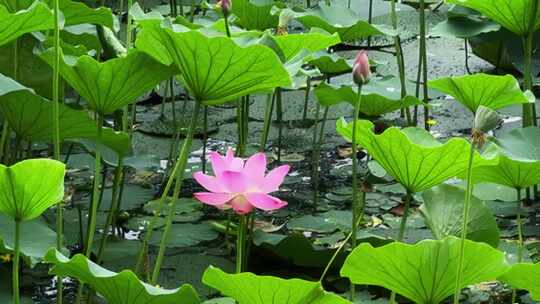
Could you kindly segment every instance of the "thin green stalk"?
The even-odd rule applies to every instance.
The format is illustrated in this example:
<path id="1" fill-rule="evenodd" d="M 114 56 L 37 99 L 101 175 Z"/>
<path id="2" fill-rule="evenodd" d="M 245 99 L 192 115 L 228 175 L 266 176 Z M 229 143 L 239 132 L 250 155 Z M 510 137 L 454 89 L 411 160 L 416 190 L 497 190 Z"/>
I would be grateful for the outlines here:
<path id="1" fill-rule="evenodd" d="M 533 88 L 533 78 L 531 66 L 532 66 L 532 59 L 534 43 L 534 29 L 536 25 L 535 23 L 537 19 L 536 16 L 537 16 L 539 7 L 538 0 L 532 0 L 531 3 L 531 7 L 530 12 L 531 16 L 529 24 L 529 31 L 523 39 L 524 61 L 524 89 L 532 92 Z M 535 104 L 533 103 L 531 104 L 524 104 L 523 109 L 522 118 L 524 127 L 535 125 L 537 125 L 536 113 Z"/>
<path id="2" fill-rule="evenodd" d="M 20 254 L 20 239 L 21 235 L 20 231 L 21 227 L 21 221 L 15 218 L 15 237 L 14 252 L 12 276 L 13 300 L 14 304 L 20 304 L 19 276 Z"/>
<path id="3" fill-rule="evenodd" d="M 282 142 L 283 120 L 282 98 L 282 89 L 280 88 L 276 88 L 276 95 L 277 93 L 276 102 L 276 115 L 278 126 L 278 134 L 277 161 L 281 163 L 281 154 Z"/>
<path id="4" fill-rule="evenodd" d="M 126 34 L 126 49 L 129 50 L 132 46 L 132 31 L 133 33 L 132 26 L 132 18 L 130 12 L 132 7 L 133 1 L 134 0 L 127 0 L 127 15 Z"/>
<path id="5" fill-rule="evenodd" d="M 308 107 L 309 101 L 309 97 L 311 86 L 311 79 L 308 75 L 306 83 L 307 85 L 306 87 L 304 100 L 303 117 L 304 122 L 307 118 Z"/>
<path id="6" fill-rule="evenodd" d="M 423 84 L 423 100 L 426 105 L 424 107 L 424 126 L 426 130 L 430 130 L 429 119 L 429 109 L 427 105 L 429 101 L 428 90 L 428 82 L 427 59 L 426 32 L 425 4 L 425 0 L 420 0 L 420 10 L 419 14 L 420 18 L 420 51 L 422 55 L 422 62 Z"/>
<path id="7" fill-rule="evenodd" d="M 313 151 L 315 157 L 313 161 L 314 163 L 315 171 L 314 169 L 312 180 L 314 189 L 313 198 L 313 202 L 314 206 L 318 206 L 319 193 L 320 177 L 319 173 L 320 159 L 321 147 L 323 143 L 325 126 L 328 115 L 329 110 L 329 106 L 325 107 L 325 108 L 320 128 L 319 132 L 319 136 L 318 143 L 315 147 Z"/>
<path id="8" fill-rule="evenodd" d="M 224 16 L 224 21 L 226 32 L 227 37 L 229 37 L 230 39 L 231 35 L 230 28 L 228 18 L 225 14 Z"/>
<path id="9" fill-rule="evenodd" d="M 407 96 L 406 78 L 403 51 L 401 43 L 401 39 L 399 35 L 394 37 L 394 41 L 396 56 L 401 88 L 401 97 L 402 99 Z M 397 23 L 396 0 L 391 0 L 391 14 L 392 26 L 395 31 L 398 28 Z M 408 106 L 404 111 L 406 115 L 407 123 L 409 126 L 413 123 L 410 110 Z"/>
<path id="10" fill-rule="evenodd" d="M 318 125 L 320 113 L 320 103 L 317 102 L 315 112 L 315 120 L 313 128 L 312 143 L 312 164 L 311 177 L 313 189 L 313 208 L 316 209 L 318 205 L 318 184 L 315 180 L 318 174 L 318 168 L 319 164 L 317 160 L 318 160 L 319 156 L 319 152 L 317 149 L 317 139 Z"/>
<path id="11" fill-rule="evenodd" d="M 521 263 L 523 258 L 524 241 L 523 240 L 523 225 L 521 216 L 522 206 L 521 188 L 516 188 L 517 196 L 517 216 L 518 238 L 518 263 Z M 512 303 L 516 303 L 517 291 L 515 288 L 512 291 Z"/>
<path id="12" fill-rule="evenodd" d="M 465 64 L 466 71 L 468 74 L 472 74 L 470 70 L 469 64 L 469 60 L 468 47 L 469 49 L 468 42 L 468 38 L 465 38 L 464 41 L 464 46 Z"/>
<path id="13" fill-rule="evenodd" d="M 9 125 L 6 119 L 4 118 L 3 122 L 2 131 L 0 139 L 0 161 L 4 156 L 4 152 L 6 148 L 6 144 L 8 141 L 9 129 Z"/>
<path id="14" fill-rule="evenodd" d="M 94 178 L 92 195 L 91 210 L 89 216 L 89 222 L 87 230 L 87 237 L 85 247 L 85 255 L 88 259 L 92 252 L 94 238 L 95 234 L 97 218 L 97 214 L 100 197 L 101 161 L 101 151 L 96 148 L 95 155 L 94 174 Z M 97 126 L 98 142 L 101 142 L 103 125 L 103 115 L 96 112 L 97 120 Z M 83 294 L 84 288 L 84 283 L 80 282 L 78 289 L 76 303 L 80 303 Z"/>
<path id="15" fill-rule="evenodd" d="M 180 152 L 174 168 L 160 199 L 160 205 L 156 214 L 152 220 L 150 226 L 148 228 L 144 244 L 148 245 L 151 235 L 151 229 L 153 230 L 155 224 L 156 218 L 162 210 L 173 180 L 176 179 L 173 195 L 168 206 L 169 210 L 165 229 L 161 239 L 160 245 L 153 272 L 151 282 L 153 284 L 157 284 L 158 279 L 165 252 L 167 239 L 169 234 L 175 212 L 174 204 L 179 195 L 180 190 L 184 175 L 188 157 L 190 152 L 201 105 L 200 102 L 196 101 L 195 106 L 185 139 Z M 145 247 L 143 251 L 147 251 Z"/>
<path id="16" fill-rule="evenodd" d="M 245 120 L 244 113 L 245 115 L 244 108 L 243 96 L 238 102 L 236 110 L 237 110 L 237 143 L 236 154 L 241 157 L 245 154 L 245 143 L 244 124 L 244 118 Z"/>
<path id="17" fill-rule="evenodd" d="M 270 129 L 271 122 L 273 109 L 276 95 L 275 93 L 271 94 L 268 94 L 267 97 L 265 110 L 264 123 L 260 146 L 260 151 L 263 152 L 266 148 L 266 146 Z"/>
<path id="18" fill-rule="evenodd" d="M 55 20 L 54 25 L 54 53 L 55 59 L 53 67 L 52 102 L 53 108 L 52 112 L 54 157 L 55 160 L 60 160 L 60 151 L 61 147 L 60 134 L 59 109 L 60 79 L 59 71 L 60 67 L 60 29 L 59 25 L 60 21 L 59 11 L 59 0 L 54 0 L 54 16 Z M 56 229 L 57 237 L 56 248 L 60 251 L 63 246 L 63 209 L 62 204 L 58 204 L 56 210 Z M 63 279 L 59 276 L 57 279 L 57 304 L 63 304 Z"/>
<path id="19" fill-rule="evenodd" d="M 368 18 L 368 23 L 370 24 L 372 23 L 373 11 L 373 0 L 369 0 Z M 373 37 L 369 36 L 368 35 L 367 42 L 367 48 L 370 49 L 371 47 L 372 42 L 371 39 Z"/>
<path id="20" fill-rule="evenodd" d="M 417 73 L 416 82 L 415 93 L 415 97 L 420 98 L 420 81 L 422 77 L 423 56 L 422 52 L 419 52 L 418 62 Z M 418 106 L 414 106 L 413 123 L 414 126 L 418 125 Z"/>
<path id="21" fill-rule="evenodd" d="M 245 255 L 244 257 L 245 251 L 246 236 L 247 230 L 247 216 L 245 215 L 240 215 L 239 218 L 239 223 L 237 236 L 236 261 L 236 273 L 241 273 L 243 270 L 243 266 L 245 262 Z"/>
<path id="22" fill-rule="evenodd" d="M 362 84 L 358 84 L 357 100 L 353 114 L 352 148 L 352 211 L 353 215 L 352 217 L 351 230 L 353 236 L 351 240 L 351 247 L 353 251 L 356 247 L 357 243 L 357 230 L 358 226 L 355 223 L 359 222 L 358 213 L 358 178 L 357 173 L 358 169 L 357 150 L 357 126 L 358 118 L 360 113 L 360 109 L 362 94 Z M 350 299 L 354 301 L 355 295 L 355 285 L 351 282 L 350 291 Z"/>
<path id="23" fill-rule="evenodd" d="M 474 185 L 472 180 L 473 166 L 474 155 L 476 144 L 477 143 L 473 140 L 470 147 L 469 159 L 468 163 L 467 172 L 467 185 L 462 220 L 462 228 L 461 237 L 460 252 L 458 260 L 458 266 L 456 275 L 455 290 L 453 301 L 454 304 L 459 304 L 459 297 L 461 293 L 461 285 L 463 268 L 465 251 L 465 241 L 467 237 L 468 231 L 468 226 L 472 193 Z"/>
<path id="24" fill-rule="evenodd" d="M 201 157 L 202 169 L 203 173 L 206 173 L 207 162 L 206 160 L 208 137 L 208 106 L 204 106 L 203 117 L 203 148 Z"/>
<path id="25" fill-rule="evenodd" d="M 98 264 L 102 262 L 103 254 L 104 254 L 109 235 L 109 231 L 112 226 L 114 234 L 114 229 L 113 222 L 118 213 L 119 208 L 120 190 L 120 185 L 123 181 L 124 165 L 123 158 L 119 158 L 117 166 L 115 169 L 115 173 L 114 177 L 111 204 L 109 211 L 103 231 L 103 235 L 100 241 L 100 244 L 97 256 L 97 260 Z"/>
<path id="26" fill-rule="evenodd" d="M 190 18 L 190 22 L 193 22 L 194 21 L 195 7 L 195 0 L 192 0 L 191 3 Z"/>

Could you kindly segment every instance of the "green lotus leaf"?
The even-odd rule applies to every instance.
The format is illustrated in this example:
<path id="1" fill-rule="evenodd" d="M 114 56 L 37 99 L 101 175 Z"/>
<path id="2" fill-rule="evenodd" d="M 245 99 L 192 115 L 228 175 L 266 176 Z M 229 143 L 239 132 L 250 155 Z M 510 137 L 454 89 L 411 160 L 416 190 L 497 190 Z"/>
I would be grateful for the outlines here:
<path id="1" fill-rule="evenodd" d="M 306 50 L 310 52 L 314 52 L 326 49 L 341 42 L 340 37 L 336 34 L 330 35 L 326 33 L 318 32 L 309 32 L 311 33 L 280 35 L 274 38 L 282 51 L 286 61 L 288 61 L 298 54 L 303 50 Z"/>
<path id="2" fill-rule="evenodd" d="M 364 243 L 357 247 L 348 257 L 341 271 L 341 275 L 348 278 L 354 283 L 381 286 L 393 291 L 419 304 L 427 304 L 440 303 L 455 292 L 456 273 L 461 244 L 461 240 L 454 237 L 448 237 L 442 240 L 425 240 L 413 245 L 397 242 L 376 248 Z M 497 250 L 486 244 L 465 240 L 465 248 L 464 265 L 462 274 L 461 287 L 495 279 L 509 269 L 504 253 Z"/>
<path id="3" fill-rule="evenodd" d="M 389 27 L 385 25 L 379 25 L 371 24 L 361 19 L 357 13 L 348 8 L 340 6 L 328 6 L 321 3 L 318 7 L 308 10 L 304 13 L 297 13 L 295 18 L 307 28 L 320 28 L 330 33 L 338 33 L 343 42 L 348 42 L 353 41 L 370 36 L 389 35 L 393 36 L 397 34 Z"/>
<path id="4" fill-rule="evenodd" d="M 152 286 L 141 281 L 137 277 L 132 271 L 127 270 L 117 273 L 105 269 L 89 260 L 83 255 L 79 254 L 69 259 L 54 249 L 52 249 L 45 255 L 45 261 L 54 265 L 50 271 L 53 274 L 66 277 L 67 276 L 75 278 L 84 283 L 89 285 L 94 289 L 111 304 L 167 304 L 171 303 L 184 304 L 199 304 L 201 302 L 196 292 L 191 285 L 186 284 L 177 289 L 172 290 L 168 290 Z"/>
<path id="5" fill-rule="evenodd" d="M 350 302 L 334 294 L 324 291 L 320 283 L 296 279 L 290 279 L 288 280 L 270 276 L 258 276 L 252 273 L 228 274 L 217 268 L 210 266 L 205 272 L 203 276 L 203 283 L 218 290 L 223 294 L 233 298 L 240 304 L 304 304 L 308 303 L 313 304 L 345 304 Z"/>
<path id="6" fill-rule="evenodd" d="M 65 165 L 60 162 L 48 159 L 31 159 L 19 162 L 9 167 L 0 164 L 0 212 L 5 214 L 14 220 L 25 221 L 33 219 L 39 216 L 50 207 L 58 203 L 63 199 L 64 193 L 64 185 Z"/>
<path id="7" fill-rule="evenodd" d="M 308 63 L 316 67 L 322 73 L 326 75 L 338 75 L 348 73 L 352 71 L 352 65 L 347 62 L 344 58 L 333 53 L 329 53 L 322 51 L 316 53 L 312 55 L 312 59 L 309 60 Z"/>
<path id="8" fill-rule="evenodd" d="M 391 77 L 380 80 L 373 80 L 362 87 L 362 95 L 360 108 L 360 112 L 368 116 L 378 116 L 411 106 L 424 104 L 418 98 L 411 96 L 407 96 L 402 99 L 399 91 L 390 90 L 392 87 L 388 85 L 396 78 Z M 318 101 L 321 105 L 328 106 L 346 102 L 354 106 L 358 101 L 357 88 L 346 85 L 337 86 L 325 83 L 322 83 L 314 90 Z"/>
<path id="9" fill-rule="evenodd" d="M 401 130 L 395 127 L 391 127 L 379 135 L 373 134 L 373 123 L 361 119 L 357 125 L 357 142 L 392 176 L 402 185 L 411 192 L 419 192 L 428 189 L 464 172 L 468 166 L 470 143 L 462 138 L 453 138 L 443 144 L 438 141 L 428 132 L 423 129 L 412 127 Z M 337 121 L 337 131 L 346 139 L 350 141 L 352 136 L 352 122 L 348 123 L 343 119 Z M 497 164 L 497 158 L 485 159 L 475 152 L 474 166 Z"/>
<path id="10" fill-rule="evenodd" d="M 19 85 L 15 87 L 10 91 L 0 89 L 0 111 L 9 122 L 10 126 L 19 138 L 29 141 L 41 141 L 52 142 L 53 129 L 52 116 L 53 106 L 52 102 L 40 96 L 34 94 L 31 90 Z M 96 122 L 92 119 L 86 111 L 73 109 L 66 105 L 61 103 L 59 109 L 60 139 L 65 140 L 87 139 L 96 142 L 98 138 Z M 103 128 L 101 143 L 105 146 L 112 150 L 120 156 L 126 156 L 131 151 L 128 134 L 121 132 L 117 132 L 109 128 Z M 0 87 L 8 88 L 9 82 L 4 81 L 5 77 L 0 74 Z"/>
<path id="11" fill-rule="evenodd" d="M 429 227 L 437 239 L 442 239 L 448 236 L 461 236 L 462 226 L 463 222 L 462 218 L 464 203 L 465 191 L 457 187 L 445 184 L 441 184 L 423 192 L 422 195 L 424 203 L 420 206 L 420 210 L 424 216 Z M 500 234 L 497 223 L 490 209 L 480 200 L 473 196 L 471 201 L 470 216 L 468 224 L 468 230 L 467 239 L 474 241 L 486 243 L 497 249 L 500 238 Z"/>
<path id="12" fill-rule="evenodd" d="M 18 12 L 11 14 L 5 6 L 0 5 L 0 46 L 5 44 L 27 33 L 44 30 L 48 30 L 54 28 L 54 20 L 53 13 L 46 4 L 36 1 L 27 9 L 18 11 Z"/>
<path id="13" fill-rule="evenodd" d="M 497 31 L 500 29 L 500 25 L 487 20 L 481 20 L 475 19 L 468 17 L 453 17 L 441 22 L 431 29 L 430 35 L 449 37 L 455 37 L 464 39 L 476 36 L 480 34 L 490 32 Z"/>
<path id="14" fill-rule="evenodd" d="M 208 37 L 197 31 L 175 32 L 168 28 L 164 28 L 154 22 L 143 25 L 143 30 L 139 33 L 136 43 L 137 48 L 147 53 L 162 63 L 167 65 L 175 63 L 180 71 L 181 78 L 196 100 L 208 105 L 224 103 L 251 93 L 270 90 L 276 87 L 287 87 L 291 85 L 291 79 L 276 54 L 266 46 L 256 45 L 241 47 L 229 38 L 223 37 Z"/>
<path id="15" fill-rule="evenodd" d="M 470 8 L 475 10 L 490 18 L 504 27 L 518 35 L 522 36 L 526 34 L 540 29 L 540 10 L 537 10 L 536 14 L 531 14 L 533 7 L 532 5 L 534 0 L 492 0 L 488 1 L 480 0 L 447 0 L 447 3 L 454 4 Z M 532 24 L 532 28 L 528 27 Z"/>
<path id="16" fill-rule="evenodd" d="M 60 72 L 65 81 L 75 89 L 87 102 L 91 109 L 102 114 L 108 114 L 129 104 L 136 102 L 138 97 L 150 90 L 163 80 L 169 78 L 176 73 L 176 68 L 164 66 L 142 52 L 132 49 L 127 56 L 113 59 L 101 63 L 89 56 L 75 57 L 63 54 L 60 66 Z M 43 59 L 52 66 L 54 58 L 52 48 L 40 54 Z"/>
<path id="17" fill-rule="evenodd" d="M 275 6 L 282 7 L 285 5 L 280 2 L 276 2 L 272 0 L 257 0 L 253 1 L 243 0 L 235 0 L 232 6 L 232 13 L 238 17 L 237 24 L 248 30 L 258 30 L 263 31 L 267 29 L 273 29 L 277 27 L 279 22 L 279 16 L 271 14 L 272 8 Z"/>
<path id="18" fill-rule="evenodd" d="M 508 133 L 494 140 L 497 145 L 492 144 L 487 147 L 484 154 L 490 156 L 497 155 L 499 159 L 497 166 L 484 166 L 476 167 L 473 171 L 473 179 L 475 183 L 484 182 L 489 182 L 510 187 L 523 189 L 536 184 L 540 183 L 540 129 L 536 127 L 530 127 L 522 129 L 515 129 Z"/>
<path id="19" fill-rule="evenodd" d="M 74 25 L 87 23 L 92 24 L 97 24 L 113 28 L 114 26 L 114 18 L 111 9 L 106 7 L 92 8 L 81 2 L 68 0 L 59 0 L 59 8 L 64 17 L 65 26 L 69 26 Z M 49 4 L 49 7 L 53 7 L 53 0 L 44 1 Z"/>
<path id="20" fill-rule="evenodd" d="M 25 264 L 33 267 L 38 263 L 42 261 L 43 257 L 50 248 L 56 246 L 57 235 L 55 231 L 52 230 L 42 218 L 37 218 L 37 219 L 21 223 L 21 235 L 23 236 L 20 241 L 21 243 L 21 256 Z M 15 224 L 13 220 L 4 215 L 0 214 L 0 254 L 7 253 L 13 253 L 15 230 Z"/>
<path id="21" fill-rule="evenodd" d="M 429 87 L 450 95 L 475 114 L 479 106 L 484 106 L 489 108 L 495 110 L 511 105 L 529 103 L 532 97 L 531 94 L 523 93 L 520 88 L 518 81 L 513 76 L 509 75 L 501 76 L 480 73 L 476 74 L 454 77 L 447 77 L 435 80 L 429 81 Z"/>
<path id="22" fill-rule="evenodd" d="M 517 289 L 521 289 L 526 290 L 530 293 L 531 298 L 536 301 L 540 301 L 540 285 L 537 283 L 540 282 L 540 263 L 535 264 L 527 263 L 518 263 L 511 266 L 509 271 L 502 275 L 499 279 Z"/>

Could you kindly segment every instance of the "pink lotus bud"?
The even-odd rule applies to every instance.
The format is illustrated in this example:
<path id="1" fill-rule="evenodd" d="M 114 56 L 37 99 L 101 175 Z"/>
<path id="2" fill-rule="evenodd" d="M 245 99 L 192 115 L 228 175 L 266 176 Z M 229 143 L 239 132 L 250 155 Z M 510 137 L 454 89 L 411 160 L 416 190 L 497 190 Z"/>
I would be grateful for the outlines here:
<path id="1" fill-rule="evenodd" d="M 218 2 L 220 3 L 219 4 L 225 17 L 226 17 L 230 14 L 232 6 L 232 4 L 231 0 L 222 0 Z"/>
<path id="2" fill-rule="evenodd" d="M 367 55 L 367 51 L 363 50 L 360 50 L 357 55 L 354 62 L 352 70 L 353 78 L 354 82 L 358 84 L 364 84 L 368 82 L 371 77 L 371 73 L 370 68 L 369 59 Z"/>

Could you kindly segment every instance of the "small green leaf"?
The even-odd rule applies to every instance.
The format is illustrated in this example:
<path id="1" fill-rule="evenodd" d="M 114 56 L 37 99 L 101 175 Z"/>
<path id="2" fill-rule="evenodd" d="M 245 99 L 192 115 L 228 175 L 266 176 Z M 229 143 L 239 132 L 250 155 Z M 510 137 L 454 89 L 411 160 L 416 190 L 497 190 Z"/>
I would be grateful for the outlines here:
<path id="1" fill-rule="evenodd" d="M 50 207 L 58 203 L 63 199 L 64 193 L 64 185 L 65 165 L 60 162 L 48 159 L 32 159 L 19 162 L 9 167 L 0 164 L 0 211 L 15 220 L 25 221 L 33 219 L 39 216 Z"/>
<path id="2" fill-rule="evenodd" d="M 9 123 L 11 128 L 17 135 L 21 139 L 29 141 L 41 141 L 52 142 L 53 127 L 52 118 L 53 105 L 52 102 L 40 96 L 36 95 L 29 89 L 19 85 L 14 88 L 9 92 L 5 89 L 8 85 L 9 81 L 0 74 L 0 84 L 5 90 L 0 89 L 0 110 Z M 98 139 L 97 126 L 95 121 L 90 117 L 88 112 L 81 110 L 75 110 L 64 104 L 59 104 L 60 140 L 69 140 L 86 139 L 96 142 Z M 101 143 L 112 150 L 120 156 L 125 156 L 131 152 L 129 138 L 126 133 L 115 131 L 109 128 L 103 128 Z"/>
<path id="3" fill-rule="evenodd" d="M 168 65 L 175 63 L 180 71 L 181 78 L 197 101 L 210 105 L 218 104 L 234 100 L 239 97 L 252 93 L 271 90 L 277 87 L 288 87 L 291 83 L 290 77 L 275 53 L 264 45 L 253 45 L 246 47 L 241 47 L 227 37 L 214 37 L 210 38 L 197 31 L 175 32 L 168 28 L 163 28 L 153 22 L 143 26 L 143 30 L 139 33 L 136 43 L 137 48 L 147 53 L 164 64 Z"/>
<path id="4" fill-rule="evenodd" d="M 439 303 L 455 292 L 455 287 L 457 263 L 461 245 L 461 240 L 454 237 L 448 237 L 442 240 L 425 240 L 413 245 L 396 242 L 375 249 L 369 244 L 363 243 L 352 252 L 347 259 L 341 271 L 341 275 L 347 277 L 354 283 L 381 286 L 393 291 L 419 304 L 426 304 Z M 492 280 L 506 272 L 509 268 L 503 253 L 486 244 L 465 240 L 465 263 L 460 287 Z"/>
<path id="5" fill-rule="evenodd" d="M 540 10 L 537 10 L 536 14 L 532 14 L 533 9 L 532 2 L 538 0 L 492 0 L 488 1 L 482 0 L 448 0 L 447 3 L 454 4 L 470 8 L 476 10 L 500 24 L 507 29 L 518 35 L 522 36 L 528 33 L 534 32 L 540 28 Z M 528 27 L 532 24 L 532 28 Z"/>
<path id="6" fill-rule="evenodd" d="M 357 13 L 348 8 L 334 5 L 330 6 L 321 3 L 317 8 L 307 10 L 305 13 L 296 13 L 296 19 L 306 27 L 309 28 L 321 28 L 330 33 L 338 33 L 343 42 L 348 42 L 353 41 L 370 36 L 389 35 L 395 35 L 395 32 L 389 27 L 385 25 L 379 25 L 371 24 L 361 19 Z"/>
<path id="7" fill-rule="evenodd" d="M 338 75 L 348 73 L 352 71 L 352 65 L 347 62 L 344 58 L 333 53 L 328 53 L 324 51 L 320 51 L 312 55 L 312 59 L 309 60 L 309 64 L 315 66 L 322 73 L 328 75 Z"/>
<path id="8" fill-rule="evenodd" d="M 8 9 L 0 4 L 0 46 L 5 44 L 27 33 L 44 30 L 52 29 L 54 26 L 54 21 L 53 14 L 46 4 L 36 1 L 27 9 L 19 11 L 13 14 L 9 13 Z"/>
<path id="9" fill-rule="evenodd" d="M 271 14 L 272 8 L 276 6 L 284 7 L 283 3 L 270 0 L 257 0 L 253 1 L 243 0 L 235 0 L 232 6 L 232 13 L 238 17 L 237 24 L 248 30 L 258 30 L 263 31 L 267 29 L 273 29 L 278 26 L 279 16 Z"/>
<path id="10" fill-rule="evenodd" d="M 426 219 L 428 225 L 433 233 L 438 239 L 442 239 L 448 236 L 461 236 L 462 226 L 463 203 L 465 195 L 465 190 L 449 185 L 443 184 L 432 188 L 422 193 L 424 203 L 420 206 L 420 210 Z M 482 201 L 473 196 L 471 201 L 470 216 L 468 224 L 468 230 L 467 239 L 479 242 L 484 242 L 497 249 L 499 241 L 499 231 L 496 220 L 491 211 Z"/>
<path id="11" fill-rule="evenodd" d="M 228 274 L 217 268 L 210 266 L 205 272 L 203 276 L 203 283 L 218 290 L 223 294 L 233 298 L 240 304 L 345 304 L 350 302 L 334 294 L 324 291 L 319 282 L 313 282 L 297 279 L 290 279 L 288 280 L 270 276 L 258 276 L 251 273 L 232 274 Z"/>
<path id="12" fill-rule="evenodd" d="M 112 59 L 104 62 L 99 62 L 89 56 L 74 57 L 67 55 L 63 56 L 60 65 L 60 72 L 62 76 L 88 103 L 91 109 L 102 114 L 108 114 L 129 104 L 136 102 L 138 97 L 151 89 L 163 80 L 169 78 L 177 72 L 174 68 L 162 65 L 140 51 L 131 50 L 126 57 Z M 40 54 L 43 59 L 52 66 L 54 60 L 52 48 Z"/>
<path id="13" fill-rule="evenodd" d="M 45 261 L 55 266 L 49 272 L 56 275 L 73 277 L 91 286 L 111 304 L 145 304 L 149 303 L 156 304 L 167 304 L 171 303 L 184 304 L 199 304 L 201 302 L 196 292 L 191 285 L 182 285 L 179 289 L 168 290 L 152 286 L 141 281 L 137 277 L 133 272 L 126 270 L 119 273 L 112 272 L 103 268 L 89 260 L 83 255 L 79 254 L 69 259 L 54 249 L 51 249 L 45 257 Z"/>
<path id="14" fill-rule="evenodd" d="M 468 166 L 470 143 L 462 138 L 453 138 L 443 144 L 439 142 L 428 132 L 423 129 L 412 127 L 401 130 L 395 127 L 391 127 L 378 136 L 372 132 L 373 125 L 370 121 L 360 120 L 357 125 L 357 142 L 392 176 L 402 185 L 413 193 L 426 190 L 464 172 Z M 348 123 L 343 119 L 339 119 L 336 124 L 338 133 L 350 141 L 352 134 L 352 122 Z M 483 160 L 477 152 L 475 156 L 474 166 L 496 164 L 496 159 Z"/>
<path id="15" fill-rule="evenodd" d="M 472 112 L 475 113 L 480 105 L 495 110 L 511 105 L 527 103 L 530 102 L 530 97 L 520 89 L 518 81 L 512 75 L 498 76 L 479 73 L 477 74 L 454 77 L 447 77 L 435 80 L 429 81 L 428 85 L 431 89 L 435 89 L 450 95 Z"/>
<path id="16" fill-rule="evenodd" d="M 362 95 L 360 108 L 360 112 L 368 116 L 378 116 L 395 111 L 399 109 L 411 106 L 424 104 L 418 98 L 411 96 L 407 96 L 402 99 L 399 90 L 395 91 L 393 86 L 394 76 L 381 79 L 374 79 L 362 87 Z M 346 102 L 354 106 L 358 101 L 357 88 L 346 85 L 342 85 L 338 87 L 331 84 L 322 83 L 314 90 L 319 103 L 324 106 L 329 106 L 341 103 Z"/>
<path id="17" fill-rule="evenodd" d="M 480 34 L 489 32 L 498 31 L 501 26 L 488 20 L 479 20 L 468 17 L 459 17 L 453 17 L 441 22 L 434 27 L 432 29 L 430 34 L 436 36 L 451 37 L 464 38 L 464 39 L 476 36 Z"/>
<path id="18" fill-rule="evenodd" d="M 530 293 L 532 299 L 536 301 L 540 301 L 540 285 L 537 283 L 540 282 L 540 263 L 534 264 L 524 263 L 513 264 L 509 271 L 502 275 L 499 279 L 517 289 L 521 289 L 526 290 Z"/>
<path id="19" fill-rule="evenodd" d="M 280 35 L 274 38 L 283 52 L 286 61 L 288 61 L 298 54 L 299 54 L 301 50 L 306 50 L 310 52 L 314 52 L 325 49 L 336 44 L 340 43 L 341 40 L 337 34 L 330 35 L 326 33 L 318 32 L 309 32 L 311 33 Z"/>

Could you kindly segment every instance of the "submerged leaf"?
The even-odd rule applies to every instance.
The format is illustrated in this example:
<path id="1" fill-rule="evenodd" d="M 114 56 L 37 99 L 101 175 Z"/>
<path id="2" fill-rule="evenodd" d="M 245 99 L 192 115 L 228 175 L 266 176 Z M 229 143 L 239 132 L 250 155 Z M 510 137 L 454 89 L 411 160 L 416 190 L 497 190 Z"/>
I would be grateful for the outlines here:
<path id="1" fill-rule="evenodd" d="M 68 55 L 63 56 L 60 65 L 60 72 L 62 76 L 87 102 L 91 109 L 102 114 L 108 114 L 129 104 L 136 102 L 138 97 L 150 90 L 159 83 L 175 74 L 177 69 L 160 64 L 142 52 L 132 49 L 126 57 L 112 59 L 104 62 L 99 62 L 89 56 L 83 56 L 76 58 Z M 49 49 L 40 55 L 51 67 L 54 61 L 53 50 Z"/>
<path id="2" fill-rule="evenodd" d="M 426 191 L 422 193 L 424 201 L 420 209 L 433 233 L 438 239 L 442 239 L 448 236 L 461 236 L 463 220 L 462 217 L 464 204 L 465 190 L 450 185 L 442 184 Z M 468 224 L 468 230 L 467 239 L 479 242 L 484 242 L 497 249 L 499 241 L 499 231 L 496 220 L 492 213 L 490 208 L 477 198 L 473 196 L 471 201 L 470 216 Z"/>
<path id="3" fill-rule="evenodd" d="M 513 76 L 509 75 L 501 76 L 478 73 L 478 74 L 469 75 L 454 77 L 447 77 L 429 81 L 428 85 L 431 89 L 435 89 L 450 95 L 475 114 L 479 106 L 483 106 L 495 110 L 511 105 L 529 103 L 531 98 L 530 94 L 524 93 L 521 89 L 518 82 Z"/>
<path id="4" fill-rule="evenodd" d="M 517 289 L 521 289 L 526 290 L 530 293 L 532 299 L 536 301 L 540 301 L 540 285 L 538 284 L 540 281 L 540 263 L 534 264 L 524 263 L 513 264 L 509 271 L 502 275 L 499 279 Z"/>
<path id="5" fill-rule="evenodd" d="M 425 240 L 413 245 L 396 242 L 377 248 L 365 243 L 357 247 L 348 257 L 341 271 L 341 275 L 347 277 L 354 283 L 381 286 L 393 291 L 419 304 L 426 304 L 439 303 L 455 292 L 455 287 L 457 263 L 461 245 L 461 240 L 454 237 L 448 237 L 443 240 Z M 495 279 L 508 270 L 509 266 L 505 260 L 505 254 L 485 244 L 466 240 L 463 272 L 460 289 L 465 286 Z"/>
<path id="6" fill-rule="evenodd" d="M 51 249 L 45 257 L 45 261 L 55 265 L 49 272 L 61 276 L 69 276 L 77 279 L 91 286 L 111 304 L 144 304 L 148 303 L 157 304 L 167 304 L 171 303 L 184 304 L 199 304 L 201 302 L 196 292 L 191 285 L 182 285 L 179 289 L 170 290 L 164 289 L 147 284 L 139 280 L 135 274 L 129 270 L 125 270 L 119 273 L 112 272 L 99 266 L 80 254 L 69 259 L 54 249 Z"/>
<path id="7" fill-rule="evenodd" d="M 5 44 L 27 33 L 44 30 L 52 29 L 54 26 L 54 21 L 53 14 L 46 4 L 36 1 L 27 9 L 11 14 L 6 7 L 0 5 L 0 46 Z"/>
<path id="8" fill-rule="evenodd" d="M 233 298 L 240 304 L 304 304 L 308 303 L 313 304 L 345 304 L 350 302 L 334 294 L 324 291 L 320 283 L 307 281 L 299 279 L 290 279 L 288 280 L 270 276 L 258 276 L 251 273 L 229 274 L 217 268 L 210 266 L 205 272 L 203 276 L 203 283 L 218 290 L 223 294 Z"/>
<path id="9" fill-rule="evenodd" d="M 181 78 L 197 101 L 210 105 L 224 103 L 245 95 L 257 92 L 266 91 L 279 87 L 288 87 L 291 83 L 290 77 L 275 53 L 266 46 L 256 45 L 241 47 L 229 38 L 223 37 L 214 37 L 210 38 L 197 31 L 177 32 L 154 23 L 148 23 L 143 26 L 143 30 L 139 33 L 136 43 L 137 48 L 147 53 L 164 64 L 168 65 L 174 62 L 180 71 Z"/>
<path id="10" fill-rule="evenodd" d="M 64 185 L 65 165 L 58 161 L 47 159 L 32 159 L 25 160 L 8 167 L 0 164 L 0 211 L 15 220 L 24 221 L 30 220 L 39 216 L 50 207 L 58 203 L 63 199 L 64 193 Z"/>
<path id="11" fill-rule="evenodd" d="M 402 185 L 411 192 L 419 192 L 430 188 L 460 174 L 466 170 L 469 158 L 470 143 L 462 138 L 453 138 L 443 144 L 438 141 L 428 132 L 423 129 L 412 127 L 401 130 L 395 127 L 391 127 L 379 135 L 372 133 L 373 123 L 361 119 L 357 125 L 357 142 L 391 175 Z M 348 123 L 343 119 L 337 121 L 337 131 L 349 141 L 352 136 L 352 122 Z M 496 159 L 484 160 L 476 152 L 474 166 L 496 164 Z"/>

